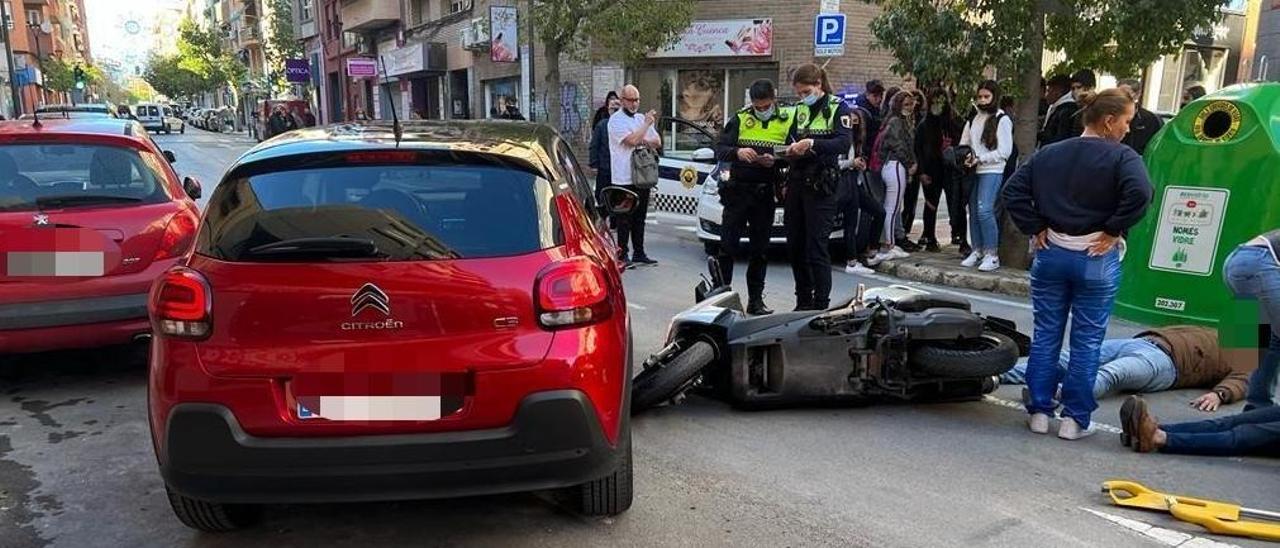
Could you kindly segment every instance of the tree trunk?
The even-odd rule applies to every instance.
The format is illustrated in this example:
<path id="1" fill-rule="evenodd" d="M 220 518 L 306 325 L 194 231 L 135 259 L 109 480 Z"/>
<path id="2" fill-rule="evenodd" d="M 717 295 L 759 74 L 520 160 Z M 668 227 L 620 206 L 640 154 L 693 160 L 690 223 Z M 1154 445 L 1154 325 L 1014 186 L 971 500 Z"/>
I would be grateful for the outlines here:
<path id="1" fill-rule="evenodd" d="M 1024 163 L 1036 149 L 1039 127 L 1039 106 L 1042 93 L 1041 82 L 1043 67 L 1043 49 L 1045 38 L 1045 19 L 1049 6 L 1045 0 L 1037 0 L 1031 21 L 1025 36 L 1026 50 L 1031 53 L 1021 69 L 1022 97 L 1016 108 L 1015 141 L 1019 152 L 1018 165 Z M 1008 217 L 1001 217 L 1001 238 L 999 254 L 1004 266 L 1025 269 L 1029 268 L 1030 260 L 1028 236 L 1021 233 Z"/>
<path id="2" fill-rule="evenodd" d="M 544 47 L 546 68 L 547 72 L 545 80 L 545 86 L 541 93 L 546 98 L 544 102 L 546 106 L 547 123 L 558 131 L 561 126 L 561 118 L 562 114 L 558 106 L 559 102 L 558 98 L 561 87 L 560 58 L 561 46 L 551 41 L 546 41 Z M 528 111 L 532 120 L 533 106 L 530 103 Z M 535 80 L 530 77 L 530 81 Z"/>

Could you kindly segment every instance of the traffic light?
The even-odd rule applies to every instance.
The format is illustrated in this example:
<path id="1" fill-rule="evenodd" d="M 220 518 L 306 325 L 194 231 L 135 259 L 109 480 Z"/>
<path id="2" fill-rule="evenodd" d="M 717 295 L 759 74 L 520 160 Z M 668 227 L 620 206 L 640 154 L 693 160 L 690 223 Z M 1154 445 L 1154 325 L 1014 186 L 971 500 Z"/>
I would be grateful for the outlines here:
<path id="1" fill-rule="evenodd" d="M 85 77 L 86 76 L 84 70 L 77 64 L 74 69 L 74 82 L 75 88 L 79 90 L 83 90 L 86 86 Z"/>

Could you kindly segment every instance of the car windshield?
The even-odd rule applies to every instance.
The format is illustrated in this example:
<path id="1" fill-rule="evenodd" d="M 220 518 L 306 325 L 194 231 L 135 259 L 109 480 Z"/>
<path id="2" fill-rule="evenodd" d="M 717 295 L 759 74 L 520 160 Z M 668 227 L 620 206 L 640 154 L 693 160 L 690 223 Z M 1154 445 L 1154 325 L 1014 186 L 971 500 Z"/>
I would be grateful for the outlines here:
<path id="1" fill-rule="evenodd" d="M 424 260 L 493 257 L 528 253 L 557 245 L 557 225 L 551 212 L 552 189 L 548 181 L 522 170 L 486 165 L 450 164 L 446 165 L 385 165 L 321 168 L 271 172 L 222 183 L 210 202 L 197 251 L 223 260 L 246 261 L 331 259 L 336 260 Z"/>
<path id="2" fill-rule="evenodd" d="M 163 202 L 169 199 L 162 183 L 160 159 L 153 154 L 129 148 L 104 145 L 56 144 L 18 144 L 0 146 L 0 211 L 19 211 L 55 207 L 105 206 Z"/>

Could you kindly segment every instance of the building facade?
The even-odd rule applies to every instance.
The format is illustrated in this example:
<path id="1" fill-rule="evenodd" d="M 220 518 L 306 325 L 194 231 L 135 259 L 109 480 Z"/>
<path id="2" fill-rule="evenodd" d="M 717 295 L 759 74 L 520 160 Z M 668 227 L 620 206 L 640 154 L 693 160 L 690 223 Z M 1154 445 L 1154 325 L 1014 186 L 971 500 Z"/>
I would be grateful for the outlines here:
<path id="1" fill-rule="evenodd" d="M 1249 76 L 1250 80 L 1271 81 L 1280 81 L 1280 2 L 1273 0 L 1261 0 L 1260 5 L 1255 8 L 1258 10 L 1256 34 L 1253 46 L 1252 64 Z"/>
<path id="2" fill-rule="evenodd" d="M 70 65 L 79 64 L 85 66 L 92 62 L 88 31 L 85 20 L 83 0 L 28 0 L 18 3 L 5 0 L 2 7 L 12 22 L 9 30 L 10 44 L 14 58 L 13 77 L 19 86 L 17 104 L 19 112 L 32 112 L 38 105 L 69 102 L 73 99 L 70 93 L 50 91 L 45 85 L 43 63 L 56 58 Z M 5 113 L 16 113 L 12 104 L 1 105 Z M 84 99 L 84 92 L 77 91 L 74 98 L 77 102 Z"/>

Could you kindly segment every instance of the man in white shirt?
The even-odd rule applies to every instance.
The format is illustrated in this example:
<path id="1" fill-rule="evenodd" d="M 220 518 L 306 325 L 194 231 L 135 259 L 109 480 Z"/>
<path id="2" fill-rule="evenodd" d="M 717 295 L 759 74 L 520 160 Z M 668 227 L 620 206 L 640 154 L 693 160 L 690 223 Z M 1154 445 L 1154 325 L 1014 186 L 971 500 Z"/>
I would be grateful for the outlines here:
<path id="1" fill-rule="evenodd" d="M 631 157 L 634 149 L 645 146 L 660 150 L 661 140 L 655 128 L 658 114 L 652 110 L 639 116 L 640 92 L 634 85 L 626 85 L 619 94 L 622 107 L 609 118 L 608 123 L 612 184 L 617 186 L 632 187 Z M 623 261 L 627 263 L 653 265 L 658 263 L 646 255 L 644 248 L 644 233 L 650 197 L 650 189 L 629 188 L 639 196 L 636 208 L 629 214 L 617 216 L 616 223 Z M 628 260 L 628 242 L 635 251 Z"/>

